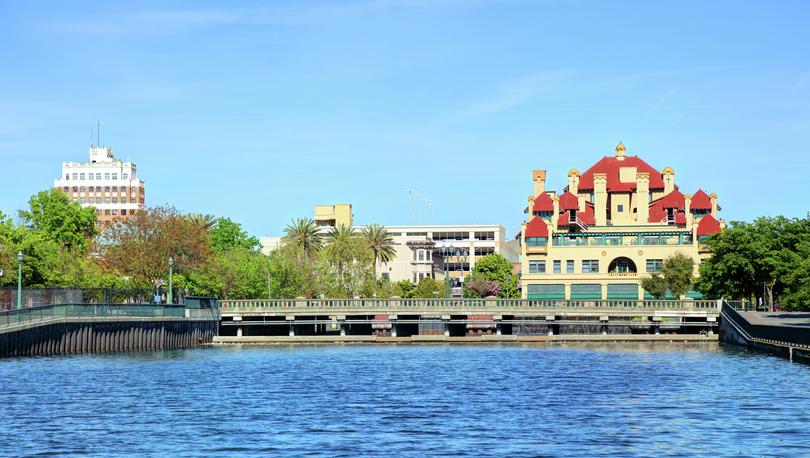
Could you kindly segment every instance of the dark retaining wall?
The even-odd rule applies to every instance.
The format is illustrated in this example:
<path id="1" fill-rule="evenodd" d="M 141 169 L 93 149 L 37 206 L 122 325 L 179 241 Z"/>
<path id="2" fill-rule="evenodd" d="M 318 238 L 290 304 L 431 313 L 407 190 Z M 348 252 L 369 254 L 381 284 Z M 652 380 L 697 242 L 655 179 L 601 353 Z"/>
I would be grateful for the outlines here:
<path id="1" fill-rule="evenodd" d="M 157 350 L 199 347 L 211 343 L 216 333 L 219 322 L 198 320 L 173 320 L 171 321 L 140 321 L 73 323 L 61 323 L 41 326 L 10 333 L 0 334 L 0 356 L 24 356 L 119 352 L 149 350 Z"/>

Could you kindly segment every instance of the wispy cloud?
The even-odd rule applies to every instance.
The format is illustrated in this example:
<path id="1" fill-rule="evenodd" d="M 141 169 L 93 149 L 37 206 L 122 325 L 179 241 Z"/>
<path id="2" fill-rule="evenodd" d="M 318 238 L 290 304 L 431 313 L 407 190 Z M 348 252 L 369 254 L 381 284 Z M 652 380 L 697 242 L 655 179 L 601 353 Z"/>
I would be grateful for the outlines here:
<path id="1" fill-rule="evenodd" d="M 195 29 L 231 24 L 254 25 L 303 26 L 334 19 L 341 16 L 384 11 L 390 9 L 416 8 L 467 7 L 484 2 L 484 0 L 362 0 L 336 4 L 299 3 L 281 6 L 264 6 L 252 8 L 188 9 L 164 9 L 132 11 L 47 21 L 40 22 L 40 29 L 54 32 L 84 35 L 150 35 L 166 33 L 181 33 Z"/>
<path id="2" fill-rule="evenodd" d="M 638 123 L 639 126 L 643 124 L 645 120 L 669 99 L 677 93 L 677 90 L 670 90 L 656 101 L 644 114 Z"/>
<path id="3" fill-rule="evenodd" d="M 511 79 L 502 83 L 495 88 L 494 93 L 491 97 L 474 104 L 455 114 L 455 117 L 465 118 L 492 114 L 508 110 L 524 104 L 541 95 L 557 91 L 561 83 L 576 73 L 571 69 L 559 69 L 540 72 Z"/>

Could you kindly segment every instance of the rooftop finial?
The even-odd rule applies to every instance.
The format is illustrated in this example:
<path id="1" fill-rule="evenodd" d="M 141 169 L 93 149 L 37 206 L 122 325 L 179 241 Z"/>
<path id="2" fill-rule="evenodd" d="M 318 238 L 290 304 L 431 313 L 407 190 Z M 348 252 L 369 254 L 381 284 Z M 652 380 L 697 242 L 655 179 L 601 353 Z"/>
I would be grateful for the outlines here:
<path id="1" fill-rule="evenodd" d="M 616 155 L 618 157 L 622 157 L 625 155 L 626 149 L 623 143 L 620 141 L 617 145 L 615 149 Z"/>

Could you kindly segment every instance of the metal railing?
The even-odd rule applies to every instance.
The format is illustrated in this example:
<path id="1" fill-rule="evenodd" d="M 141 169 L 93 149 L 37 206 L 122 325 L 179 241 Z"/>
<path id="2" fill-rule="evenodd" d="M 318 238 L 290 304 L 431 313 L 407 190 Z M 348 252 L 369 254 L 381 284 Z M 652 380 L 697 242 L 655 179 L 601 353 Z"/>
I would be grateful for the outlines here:
<path id="1" fill-rule="evenodd" d="M 161 304 L 58 304 L 29 307 L 16 310 L 8 310 L 0 311 L 0 330 L 17 326 L 58 321 L 70 318 L 131 318 L 135 317 L 146 318 L 164 317 L 169 318 L 181 318 L 186 317 L 186 309 L 183 305 Z M 218 318 L 217 309 L 192 309 L 196 314 L 192 318 L 201 318 L 210 316 L 212 320 Z"/>
<path id="2" fill-rule="evenodd" d="M 429 310 L 444 311 L 480 309 L 504 312 L 530 310 L 584 309 L 615 310 L 694 310 L 719 312 L 718 302 L 714 300 L 545 300 L 523 299 L 482 299 L 460 298 L 458 299 L 290 299 L 268 300 L 220 300 L 220 306 L 223 313 L 249 311 L 268 311 L 277 310 L 309 312 L 316 310 L 338 311 L 345 310 L 356 310 L 374 312 Z"/>
<path id="3" fill-rule="evenodd" d="M 810 328 L 786 325 L 778 326 L 763 324 L 752 324 L 738 312 L 753 310 L 750 302 L 744 301 L 737 301 L 731 302 L 723 301 L 721 312 L 722 318 L 728 321 L 747 341 L 786 347 L 795 347 L 810 348 Z"/>

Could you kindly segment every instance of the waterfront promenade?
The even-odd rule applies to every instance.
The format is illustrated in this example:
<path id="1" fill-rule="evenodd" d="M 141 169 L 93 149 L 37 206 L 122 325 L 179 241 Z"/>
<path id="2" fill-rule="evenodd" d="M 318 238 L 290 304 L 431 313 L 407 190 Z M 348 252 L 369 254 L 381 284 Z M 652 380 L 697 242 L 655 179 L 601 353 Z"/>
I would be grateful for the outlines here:
<path id="1" fill-rule="evenodd" d="M 159 304 L 55 304 L 0 311 L 0 356 L 21 356 L 121 352 L 127 351 L 190 348 L 211 343 L 217 331 L 219 316 L 215 307 L 207 306 L 205 298 L 185 305 Z"/>
<path id="2" fill-rule="evenodd" d="M 758 312 L 748 305 L 723 303 L 721 310 L 721 329 L 724 341 L 783 355 L 791 360 L 795 358 L 804 361 L 810 361 L 810 313 L 804 312 Z"/>
<path id="3" fill-rule="evenodd" d="M 224 300 L 220 302 L 222 319 L 219 335 L 214 338 L 214 343 L 233 344 L 348 342 L 404 343 L 417 342 L 440 342 L 463 343 L 492 342 L 607 341 L 699 341 L 716 340 L 720 305 L 717 301 L 699 300 L 535 300 L 513 299 L 394 299 L 353 299 L 331 300 L 305 299 L 277 300 Z"/>

